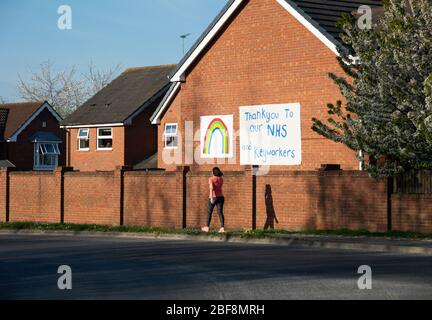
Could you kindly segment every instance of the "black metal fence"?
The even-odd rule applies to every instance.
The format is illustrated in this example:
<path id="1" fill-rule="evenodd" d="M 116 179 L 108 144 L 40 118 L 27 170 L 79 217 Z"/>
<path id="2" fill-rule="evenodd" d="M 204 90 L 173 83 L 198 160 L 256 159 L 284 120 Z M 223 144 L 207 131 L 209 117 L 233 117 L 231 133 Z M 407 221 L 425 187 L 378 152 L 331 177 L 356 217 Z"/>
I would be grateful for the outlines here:
<path id="1" fill-rule="evenodd" d="M 418 171 L 412 171 L 406 172 L 402 174 L 394 179 L 394 193 L 407 194 L 432 194 L 432 170 L 420 170 Z"/>

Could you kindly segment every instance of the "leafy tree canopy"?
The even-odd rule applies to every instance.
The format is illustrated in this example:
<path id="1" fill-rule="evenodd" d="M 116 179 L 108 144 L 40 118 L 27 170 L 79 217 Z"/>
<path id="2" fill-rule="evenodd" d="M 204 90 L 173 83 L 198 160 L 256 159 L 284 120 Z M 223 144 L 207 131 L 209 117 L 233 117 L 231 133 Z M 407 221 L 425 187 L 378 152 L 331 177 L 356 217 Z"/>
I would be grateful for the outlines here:
<path id="1" fill-rule="evenodd" d="M 384 0 L 384 14 L 374 22 L 371 29 L 360 29 L 354 16 L 345 15 L 339 23 L 344 32 L 343 41 L 351 50 L 340 49 L 339 63 L 346 75 L 329 74 L 330 78 L 337 84 L 344 98 L 344 102 L 338 101 L 334 104 L 328 104 L 328 111 L 330 118 L 325 121 L 313 118 L 313 130 L 329 139 L 341 143 L 358 152 L 361 161 L 366 156 L 365 168 L 375 177 L 393 176 L 406 170 L 424 168 L 432 168 L 432 0 Z"/>

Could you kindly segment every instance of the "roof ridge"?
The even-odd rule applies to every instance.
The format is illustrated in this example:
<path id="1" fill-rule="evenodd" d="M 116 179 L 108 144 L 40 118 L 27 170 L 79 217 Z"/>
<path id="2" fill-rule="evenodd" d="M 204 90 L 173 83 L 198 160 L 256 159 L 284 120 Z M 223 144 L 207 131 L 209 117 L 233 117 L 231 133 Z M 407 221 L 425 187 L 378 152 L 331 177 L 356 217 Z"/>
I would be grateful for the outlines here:
<path id="1" fill-rule="evenodd" d="M 168 76 L 171 70 L 175 68 L 174 65 L 159 65 L 155 66 L 149 66 L 129 68 L 114 79 L 105 87 L 99 91 L 78 108 L 62 122 L 62 126 L 94 125 L 112 123 L 123 123 L 127 120 L 139 110 L 144 110 L 146 103 L 152 100 L 155 95 L 161 95 L 165 93 L 166 86 L 170 83 Z M 161 89 L 164 92 L 160 93 Z"/>
<path id="2" fill-rule="evenodd" d="M 176 64 L 165 64 L 161 65 L 149 66 L 133 67 L 130 67 L 126 69 L 122 72 L 124 73 L 136 71 L 141 70 L 157 69 L 166 68 L 172 68 L 176 66 Z"/>
<path id="3" fill-rule="evenodd" d="M 39 104 L 41 105 L 45 103 L 47 101 L 43 101 L 42 100 L 38 101 L 34 101 L 16 102 L 9 102 L 0 104 L 0 108 L 4 106 L 19 105 L 30 105 L 30 104 L 34 105 Z"/>

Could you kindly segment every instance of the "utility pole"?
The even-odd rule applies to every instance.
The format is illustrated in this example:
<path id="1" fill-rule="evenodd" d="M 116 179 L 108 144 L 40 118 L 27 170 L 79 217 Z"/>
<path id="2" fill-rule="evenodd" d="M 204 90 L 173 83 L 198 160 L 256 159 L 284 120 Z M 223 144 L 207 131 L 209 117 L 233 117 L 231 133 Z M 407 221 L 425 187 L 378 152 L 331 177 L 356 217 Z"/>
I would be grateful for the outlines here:
<path id="1" fill-rule="evenodd" d="M 183 50 L 183 57 L 185 54 L 185 41 L 187 37 L 191 35 L 189 32 L 188 34 L 180 35 L 181 40 L 182 38 Z"/>

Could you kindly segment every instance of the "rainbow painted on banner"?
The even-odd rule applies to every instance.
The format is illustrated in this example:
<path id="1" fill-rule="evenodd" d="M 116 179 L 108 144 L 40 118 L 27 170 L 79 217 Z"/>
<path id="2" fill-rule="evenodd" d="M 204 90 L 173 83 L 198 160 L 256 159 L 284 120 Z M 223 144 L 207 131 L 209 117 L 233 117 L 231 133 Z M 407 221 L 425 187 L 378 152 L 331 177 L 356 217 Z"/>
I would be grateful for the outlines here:
<path id="1" fill-rule="evenodd" d="M 223 142 L 222 151 L 222 155 L 228 155 L 230 151 L 229 138 L 229 132 L 227 127 L 223 121 L 223 120 L 219 118 L 215 118 L 210 124 L 208 128 L 205 136 L 203 152 L 204 155 L 211 155 L 210 153 L 213 140 L 215 134 L 219 132 L 222 136 Z"/>

